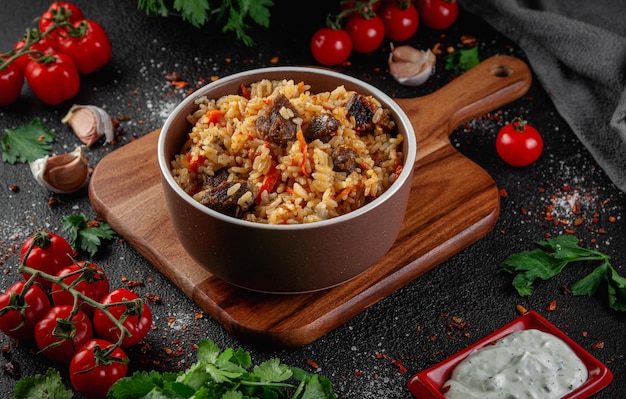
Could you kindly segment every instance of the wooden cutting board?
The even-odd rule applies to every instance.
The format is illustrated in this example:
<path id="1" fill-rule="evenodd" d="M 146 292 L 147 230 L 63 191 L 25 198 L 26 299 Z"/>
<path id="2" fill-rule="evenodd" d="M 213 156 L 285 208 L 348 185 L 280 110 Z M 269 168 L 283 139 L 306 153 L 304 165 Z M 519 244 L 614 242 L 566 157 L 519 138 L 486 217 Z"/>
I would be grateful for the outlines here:
<path id="1" fill-rule="evenodd" d="M 393 247 L 378 263 L 354 279 L 334 288 L 306 294 L 263 294 L 237 288 L 214 277 L 189 257 L 177 240 L 166 209 L 156 155 L 159 131 L 155 131 L 108 154 L 97 165 L 90 180 L 89 197 L 96 212 L 187 296 L 235 337 L 256 345 L 295 347 L 307 344 L 319 338 L 481 238 L 492 228 L 498 218 L 500 201 L 497 185 L 487 172 L 455 150 L 449 140 L 449 133 L 462 123 L 496 109 L 526 93 L 531 83 L 531 74 L 525 63 L 510 56 L 497 56 L 488 59 L 437 91 L 422 97 L 396 100 L 409 116 L 417 135 L 418 151 L 410 200 L 402 229 Z"/>

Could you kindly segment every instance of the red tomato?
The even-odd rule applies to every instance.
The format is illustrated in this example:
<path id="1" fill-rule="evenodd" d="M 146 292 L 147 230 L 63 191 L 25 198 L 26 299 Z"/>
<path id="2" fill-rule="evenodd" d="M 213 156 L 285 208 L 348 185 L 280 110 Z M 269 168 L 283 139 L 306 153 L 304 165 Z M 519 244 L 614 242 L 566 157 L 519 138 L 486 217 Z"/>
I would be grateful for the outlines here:
<path id="1" fill-rule="evenodd" d="M 116 319 L 121 321 L 123 326 L 127 329 L 131 335 L 124 335 L 121 346 L 125 348 L 138 343 L 146 336 L 150 329 L 152 324 L 152 317 L 150 309 L 144 301 L 136 302 L 139 298 L 136 294 L 129 290 L 123 288 L 119 288 L 112 291 L 101 300 L 102 304 L 108 305 L 116 303 L 120 304 L 107 307 L 107 309 Z M 93 318 L 94 329 L 99 336 L 112 342 L 118 342 L 120 335 L 120 330 L 107 316 L 101 309 L 95 309 Z"/>
<path id="2" fill-rule="evenodd" d="M 360 14 L 355 14 L 350 17 L 346 23 L 345 29 L 351 37 L 354 51 L 361 53 L 370 53 L 379 48 L 385 37 L 385 27 L 381 18 L 376 15 L 366 19 Z"/>
<path id="3" fill-rule="evenodd" d="M 81 74 L 88 74 L 93 72 L 104 65 L 110 60 L 112 52 L 110 41 L 107 34 L 100 24 L 95 21 L 89 19 L 80 21 L 74 23 L 75 30 L 65 29 L 65 33 L 57 39 L 58 49 L 62 52 L 70 56 Z"/>
<path id="4" fill-rule="evenodd" d="M 36 323 L 44 317 L 51 307 L 50 301 L 44 291 L 36 284 L 32 285 L 23 296 L 22 294 L 26 281 L 19 281 L 10 286 L 5 292 L 0 295 L 0 331 L 14 339 L 27 339 L 33 337 Z"/>
<path id="5" fill-rule="evenodd" d="M 427 26 L 432 29 L 441 30 L 445 29 L 451 26 L 457 19 L 459 10 L 457 0 L 417 0 L 417 6 L 421 20 Z"/>
<path id="6" fill-rule="evenodd" d="M 352 42 L 350 37 L 346 31 L 342 29 L 335 29 L 324 27 L 316 31 L 311 39 L 310 46 L 311 51 L 316 61 L 323 65 L 328 66 L 338 65 L 346 61 L 350 55 L 352 50 Z"/>
<path id="7" fill-rule="evenodd" d="M 16 61 L 22 70 L 25 71 L 26 66 L 31 59 L 37 59 L 43 55 L 54 53 L 58 50 L 57 44 L 55 40 L 47 36 L 42 37 L 39 31 L 33 30 L 29 30 L 27 36 L 18 41 L 14 46 L 14 51 L 17 52 L 25 46 L 27 41 L 32 44 L 25 51 L 36 51 L 33 53 L 25 54 L 18 57 Z"/>
<path id="8" fill-rule="evenodd" d="M 63 278 L 63 282 L 69 285 L 73 285 L 73 289 L 77 291 L 83 295 L 96 301 L 100 301 L 109 291 L 109 282 L 107 277 L 103 270 L 94 263 L 84 261 L 80 261 L 63 268 L 56 275 Z M 74 297 L 72 293 L 62 288 L 59 284 L 53 283 L 51 289 L 52 302 L 56 305 L 73 305 L 74 301 Z M 82 304 L 82 311 L 90 316 L 93 314 L 94 308 L 90 305 L 85 304 L 83 299 L 78 298 L 78 304 Z M 75 283 L 80 277 L 81 280 Z"/>
<path id="9" fill-rule="evenodd" d="M 44 13 L 40 16 L 39 23 L 39 29 L 41 32 L 45 32 L 50 29 L 56 20 L 58 24 L 68 21 L 70 23 L 72 23 L 85 19 L 82 10 L 77 6 L 71 3 L 65 2 L 53 2 Z M 58 31 L 55 30 L 51 35 L 52 37 L 56 37 Z"/>
<path id="10" fill-rule="evenodd" d="M 384 22 L 386 35 L 391 41 L 405 41 L 414 36 L 417 31 L 419 24 L 419 17 L 416 7 L 408 1 L 399 6 L 397 1 L 388 1 L 382 9 L 379 15 Z"/>
<path id="11" fill-rule="evenodd" d="M 20 262 L 32 268 L 54 276 L 63 268 L 73 263 L 74 250 L 66 239 L 61 236 L 51 232 L 42 231 L 38 231 L 23 243 L 20 252 Z M 37 281 L 45 291 L 49 291 L 51 284 L 49 280 L 42 278 L 38 278 Z M 25 262 L 24 259 L 32 244 L 32 248 Z M 27 279 L 31 276 L 25 272 L 21 274 Z"/>
<path id="12" fill-rule="evenodd" d="M 75 353 L 88 341 L 93 338 L 93 329 L 91 321 L 86 314 L 79 310 L 72 317 L 73 306 L 69 305 L 53 306 L 50 310 L 35 326 L 35 341 L 40 352 L 49 359 L 54 362 L 64 364 L 69 364 Z"/>
<path id="13" fill-rule="evenodd" d="M 124 351 L 120 348 L 114 348 L 113 344 L 103 339 L 92 339 L 85 344 L 74 356 L 70 363 L 69 369 L 70 379 L 74 389 L 84 395 L 89 399 L 105 399 L 109 388 L 117 381 L 126 376 L 128 368 L 128 358 Z"/>
<path id="14" fill-rule="evenodd" d="M 6 65 L 0 65 L 0 91 L 0 106 L 6 106 L 11 104 L 19 98 L 23 86 L 24 78 L 24 73 L 16 61 Z M 9 57 L 0 57 L 1 62 L 4 62 Z"/>
<path id="15" fill-rule="evenodd" d="M 506 125 L 501 128 L 496 138 L 496 150 L 500 157 L 508 164 L 519 167 L 527 166 L 536 161 L 541 155 L 543 148 L 543 141 L 539 132 L 533 127 L 527 124 L 520 118 L 515 118 L 511 123 Z"/>
<path id="16" fill-rule="evenodd" d="M 59 53 L 53 53 L 37 61 L 31 60 L 27 65 L 25 73 L 26 79 L 30 87 L 37 97 L 43 102 L 49 105 L 57 105 L 72 98 L 78 93 L 80 86 L 80 77 L 77 69 L 72 60 L 67 54 Z"/>

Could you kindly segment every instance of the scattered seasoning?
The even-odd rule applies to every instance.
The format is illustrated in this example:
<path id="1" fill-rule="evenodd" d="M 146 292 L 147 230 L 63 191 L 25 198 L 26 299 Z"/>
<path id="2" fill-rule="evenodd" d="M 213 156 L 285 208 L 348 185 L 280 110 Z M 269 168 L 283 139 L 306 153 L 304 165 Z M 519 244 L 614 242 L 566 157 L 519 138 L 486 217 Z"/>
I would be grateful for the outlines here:
<path id="1" fill-rule="evenodd" d="M 551 312 L 556 310 L 556 300 L 554 300 L 549 303 L 550 304 L 546 307 L 546 311 Z"/>
<path id="2" fill-rule="evenodd" d="M 599 341 L 593 344 L 592 345 L 592 349 L 595 350 L 603 349 L 604 347 L 604 341 Z"/>
<path id="3" fill-rule="evenodd" d="M 318 364 L 314 361 L 310 359 L 306 359 L 305 362 L 305 363 L 313 369 L 315 370 L 319 370 L 319 368 Z"/>
<path id="4" fill-rule="evenodd" d="M 9 190 L 16 193 L 17 191 L 18 193 L 20 189 L 18 185 L 16 184 L 12 184 L 9 186 Z"/>
<path id="5" fill-rule="evenodd" d="M 401 359 L 392 359 L 391 362 L 394 366 L 396 366 L 401 374 L 404 374 L 408 372 L 407 368 L 404 365 Z"/>

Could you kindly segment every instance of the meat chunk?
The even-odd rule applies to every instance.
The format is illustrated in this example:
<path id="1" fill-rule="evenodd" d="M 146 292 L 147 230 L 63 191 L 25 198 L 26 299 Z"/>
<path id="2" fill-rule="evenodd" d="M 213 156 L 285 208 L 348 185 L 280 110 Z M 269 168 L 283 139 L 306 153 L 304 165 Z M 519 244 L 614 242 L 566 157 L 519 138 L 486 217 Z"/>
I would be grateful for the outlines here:
<path id="1" fill-rule="evenodd" d="M 311 119 L 304 133 L 305 141 L 311 142 L 317 139 L 325 143 L 329 142 L 335 132 L 340 128 L 340 121 L 331 114 L 324 113 Z"/>
<path id="2" fill-rule="evenodd" d="M 242 218 L 245 214 L 254 204 L 252 196 L 241 204 L 239 202 L 240 198 L 250 190 L 246 181 L 227 181 L 229 173 L 226 169 L 221 169 L 213 176 L 205 176 L 205 180 L 209 188 L 200 201 L 201 204 L 223 214 L 239 218 Z"/>
<path id="3" fill-rule="evenodd" d="M 333 162 L 333 169 L 334 171 L 350 173 L 360 167 L 360 158 L 358 153 L 354 149 L 343 145 L 339 146 L 332 151 L 331 155 Z"/>
<path id="4" fill-rule="evenodd" d="M 261 137 L 269 141 L 282 147 L 286 147 L 287 143 L 295 140 L 297 131 L 297 125 L 293 122 L 292 118 L 300 116 L 297 111 L 286 96 L 279 94 L 275 98 L 270 105 L 260 112 L 255 122 Z"/>
<path id="5" fill-rule="evenodd" d="M 375 112 L 375 107 L 365 96 L 355 93 L 348 101 L 346 105 L 349 115 L 354 117 L 355 121 L 355 130 L 360 131 L 370 131 L 374 130 L 375 125 L 373 121 L 373 117 Z"/>

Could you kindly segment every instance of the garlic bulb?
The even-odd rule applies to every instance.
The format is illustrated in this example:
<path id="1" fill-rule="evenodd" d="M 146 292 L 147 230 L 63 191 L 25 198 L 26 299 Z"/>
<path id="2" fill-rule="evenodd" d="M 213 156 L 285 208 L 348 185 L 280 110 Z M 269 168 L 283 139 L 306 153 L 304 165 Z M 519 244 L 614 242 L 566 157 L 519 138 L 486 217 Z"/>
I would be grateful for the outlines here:
<path id="1" fill-rule="evenodd" d="M 30 163 L 31 171 L 37 182 L 44 187 L 56 193 L 71 193 L 79 190 L 86 184 L 89 176 L 89 169 L 88 160 L 81 145 L 72 152 L 55 156 L 46 156 L 38 159 Z"/>
<path id="2" fill-rule="evenodd" d="M 429 50 L 419 50 L 407 45 L 394 48 L 392 44 L 392 51 L 390 52 L 388 61 L 390 73 L 399 83 L 409 86 L 415 86 L 423 84 L 434 72 L 436 60 L 435 55 Z"/>
<path id="3" fill-rule="evenodd" d="M 66 124 L 70 125 L 75 133 L 85 145 L 90 146 L 97 142 L 104 134 L 106 143 L 113 141 L 114 137 L 113 123 L 107 112 L 101 108 L 90 105 L 73 105 L 61 121 Z"/>

